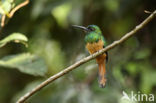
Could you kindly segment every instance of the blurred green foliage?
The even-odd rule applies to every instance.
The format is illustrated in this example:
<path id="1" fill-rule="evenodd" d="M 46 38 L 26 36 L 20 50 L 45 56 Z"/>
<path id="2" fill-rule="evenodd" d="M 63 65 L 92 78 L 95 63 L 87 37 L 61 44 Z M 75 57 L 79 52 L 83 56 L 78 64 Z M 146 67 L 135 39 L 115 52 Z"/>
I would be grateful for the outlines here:
<path id="1" fill-rule="evenodd" d="M 7 37 L 1 40 L 0 41 L 0 47 L 3 47 L 4 46 L 9 42 L 13 41 L 17 43 L 22 43 L 26 46 L 27 46 L 26 42 L 28 41 L 27 37 L 26 37 L 22 34 L 18 33 L 15 33 L 11 34 Z"/>
<path id="2" fill-rule="evenodd" d="M 0 77 L 3 79 L 0 79 L 0 103 L 10 103 L 14 102 L 25 93 L 30 90 L 50 76 L 88 55 L 85 49 L 84 38 L 83 32 L 77 30 L 71 27 L 71 25 L 82 25 L 86 26 L 92 24 L 98 25 L 102 30 L 108 44 L 112 43 L 115 40 L 117 40 L 126 33 L 133 29 L 138 24 L 142 22 L 149 14 L 144 13 L 144 10 L 152 11 L 156 8 L 155 5 L 156 4 L 155 0 L 77 0 L 31 0 L 29 4 L 16 12 L 12 18 L 6 18 L 6 24 L 4 28 L 0 28 Z M 132 91 L 136 92 L 147 93 L 147 94 L 151 93 L 156 96 L 156 69 L 155 71 L 156 64 L 156 47 L 155 43 L 156 39 L 156 19 L 155 19 L 134 36 L 122 44 L 109 51 L 109 61 L 107 64 L 107 76 L 108 80 L 106 88 L 99 88 L 97 80 L 97 73 L 98 69 L 95 59 L 79 67 L 65 76 L 57 80 L 40 91 L 28 100 L 33 103 L 68 103 L 132 103 L 130 102 L 121 100 L 123 90 L 129 93 Z M 4 15 L 8 15 L 11 9 L 24 1 L 25 0 L 0 0 L 0 18 Z M 14 44 L 10 41 L 16 42 Z"/>
<path id="3" fill-rule="evenodd" d="M 13 55 L 9 56 L 11 55 L 5 57 L 0 60 L 0 66 L 2 66 L 8 68 L 16 68 L 20 70 L 22 72 L 34 75 L 37 75 L 44 76 L 47 70 L 47 69 L 43 60 L 40 58 L 34 55 L 32 55 L 28 53 L 22 53 L 24 54 Z"/>
<path id="4" fill-rule="evenodd" d="M 6 14 L 7 15 L 10 11 L 13 5 L 12 6 L 13 0 L 4 0 L 6 1 L 2 1 L 0 4 L 0 14 L 4 14 L 2 15 Z"/>

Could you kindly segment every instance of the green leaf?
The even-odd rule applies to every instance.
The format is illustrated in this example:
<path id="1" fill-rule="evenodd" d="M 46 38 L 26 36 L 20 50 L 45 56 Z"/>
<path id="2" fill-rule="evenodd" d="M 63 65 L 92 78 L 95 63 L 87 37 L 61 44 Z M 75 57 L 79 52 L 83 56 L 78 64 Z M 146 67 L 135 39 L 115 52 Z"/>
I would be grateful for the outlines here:
<path id="1" fill-rule="evenodd" d="M 10 11 L 12 7 L 11 1 L 8 0 L 7 2 L 7 0 L 3 2 L 0 2 L 0 13 L 4 15 L 4 14 L 7 15 Z"/>
<path id="2" fill-rule="evenodd" d="M 45 63 L 44 60 L 37 56 L 33 55 L 29 53 L 24 53 L 22 54 L 14 55 L 3 57 L 5 58 L 0 59 L 0 66 L 4 67 L 9 68 L 17 69 L 22 72 L 25 73 L 37 76 L 44 76 L 47 71 L 47 68 Z"/>
<path id="3" fill-rule="evenodd" d="M 9 42 L 14 41 L 16 43 L 21 43 L 25 45 L 27 48 L 27 44 L 26 43 L 28 40 L 26 36 L 20 33 L 12 33 L 12 34 L 8 36 L 2 40 L 0 40 L 0 47 L 3 47 L 5 45 Z"/>

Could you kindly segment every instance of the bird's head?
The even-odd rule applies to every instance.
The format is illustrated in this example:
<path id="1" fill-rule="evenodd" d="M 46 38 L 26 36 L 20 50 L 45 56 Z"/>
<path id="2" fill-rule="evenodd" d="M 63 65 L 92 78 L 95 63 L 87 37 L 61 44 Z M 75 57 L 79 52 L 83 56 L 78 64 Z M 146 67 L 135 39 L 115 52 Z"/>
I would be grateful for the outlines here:
<path id="1" fill-rule="evenodd" d="M 100 29 L 97 25 L 88 25 L 87 27 L 75 25 L 73 25 L 73 27 L 80 28 L 81 29 L 87 33 L 94 32 L 100 34 L 102 33 Z"/>
<path id="2" fill-rule="evenodd" d="M 100 29 L 97 25 L 88 25 L 87 27 L 75 25 L 72 26 L 78 28 L 79 28 L 86 32 L 85 38 L 85 42 L 88 43 L 88 42 L 91 43 L 98 42 L 99 40 L 103 40 L 105 43 L 103 44 L 106 44 L 105 40 L 103 36 L 102 37 L 102 33 Z"/>

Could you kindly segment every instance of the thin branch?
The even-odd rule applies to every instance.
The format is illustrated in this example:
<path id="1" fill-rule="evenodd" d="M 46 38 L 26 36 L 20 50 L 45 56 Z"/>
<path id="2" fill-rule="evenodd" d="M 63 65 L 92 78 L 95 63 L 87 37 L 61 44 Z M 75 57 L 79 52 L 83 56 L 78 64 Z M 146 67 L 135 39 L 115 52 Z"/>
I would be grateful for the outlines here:
<path id="1" fill-rule="evenodd" d="M 6 15 L 2 15 L 1 22 L 1 28 L 3 28 L 5 24 L 5 21 Z"/>
<path id="2" fill-rule="evenodd" d="M 12 18 L 15 12 L 21 8 L 25 6 L 29 3 L 29 0 L 25 0 L 25 1 L 21 3 L 11 10 L 7 15 L 5 14 L 2 16 L 1 21 L 1 28 L 3 28 L 4 27 L 6 23 L 5 24 L 6 16 L 8 16 L 8 18 Z"/>
<path id="3" fill-rule="evenodd" d="M 9 14 L 8 15 L 9 18 L 11 18 L 14 14 L 16 11 L 25 6 L 29 3 L 29 0 L 25 0 L 25 1 L 18 5 L 14 8 L 13 8 Z"/>
<path id="4" fill-rule="evenodd" d="M 131 31 L 123 36 L 120 40 L 114 41 L 114 42 L 103 49 L 87 57 L 86 57 L 79 61 L 68 67 L 56 74 L 50 77 L 34 88 L 23 96 L 16 102 L 19 103 L 23 103 L 34 94 L 40 90 L 44 87 L 46 86 L 55 80 L 61 77 L 69 72 L 73 70 L 77 67 L 93 59 L 99 55 L 105 52 L 106 51 L 107 51 L 122 43 L 126 40 L 132 36 L 142 28 L 156 16 L 156 9 L 150 16 L 145 19 L 142 23 L 137 26 Z"/>
<path id="5" fill-rule="evenodd" d="M 145 13 L 150 14 L 153 12 L 147 11 L 149 10 L 144 10 Z"/>

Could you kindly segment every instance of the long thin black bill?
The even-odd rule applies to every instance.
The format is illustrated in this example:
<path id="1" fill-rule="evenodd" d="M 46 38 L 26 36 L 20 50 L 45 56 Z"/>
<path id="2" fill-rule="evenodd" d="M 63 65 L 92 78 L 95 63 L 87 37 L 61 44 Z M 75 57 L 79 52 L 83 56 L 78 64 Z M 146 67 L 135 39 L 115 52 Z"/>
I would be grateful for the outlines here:
<path id="1" fill-rule="evenodd" d="M 71 26 L 82 29 L 86 31 L 89 30 L 87 28 L 83 26 L 73 25 Z"/>

